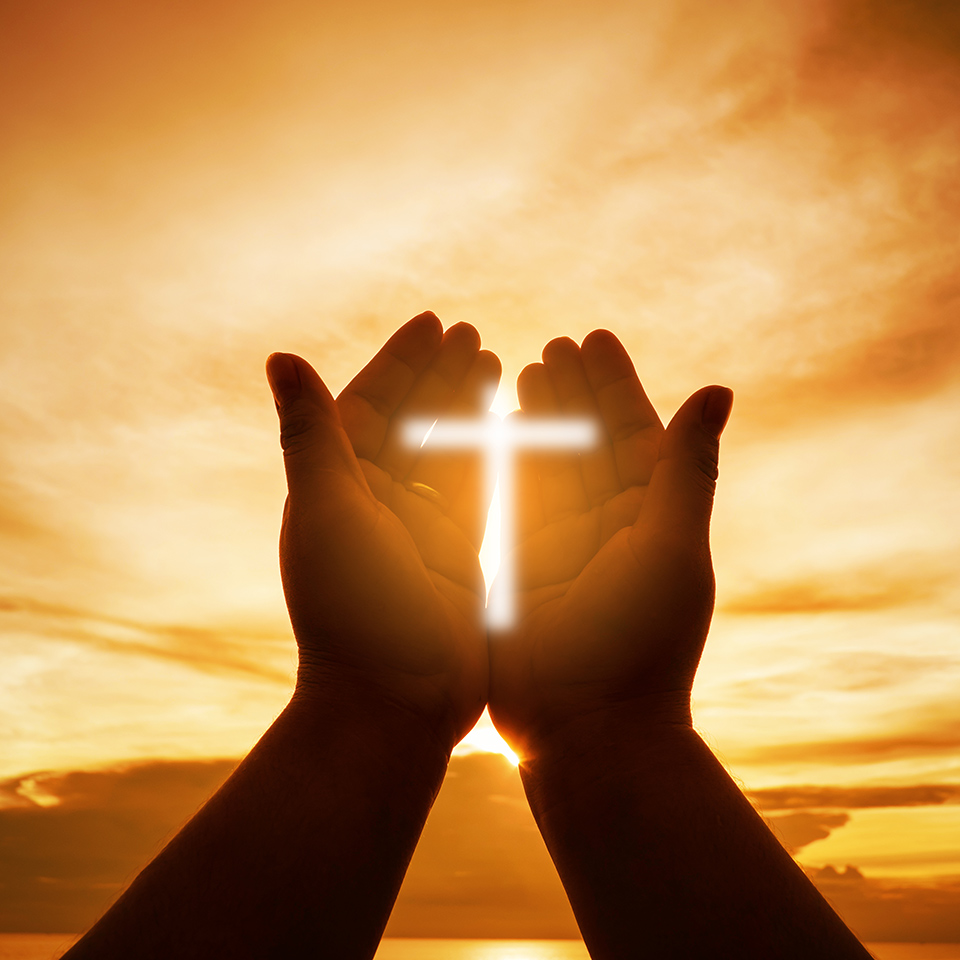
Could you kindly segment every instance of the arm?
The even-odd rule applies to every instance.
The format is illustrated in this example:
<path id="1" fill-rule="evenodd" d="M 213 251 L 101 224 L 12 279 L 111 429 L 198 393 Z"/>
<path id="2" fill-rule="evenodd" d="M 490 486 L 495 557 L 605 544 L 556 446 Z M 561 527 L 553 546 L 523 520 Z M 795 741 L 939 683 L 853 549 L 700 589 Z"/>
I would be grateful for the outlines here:
<path id="1" fill-rule="evenodd" d="M 100 922 L 66 955 L 72 960 L 87 958 L 290 958 L 323 948 L 335 957 L 368 958 L 374 954 L 426 816 L 444 774 L 447 757 L 425 728 L 404 712 L 382 703 L 351 701 L 339 704 L 331 697 L 324 700 L 293 700 L 221 789 L 146 868 Z"/>
<path id="2" fill-rule="evenodd" d="M 292 701 L 228 781 L 144 871 L 99 922 L 66 956 L 70 958 L 288 958 L 319 950 L 339 958 L 372 958 L 454 745 L 474 723 L 485 705 L 487 660 L 482 624 L 483 588 L 476 552 L 476 473 L 471 463 L 432 463 L 399 443 L 395 424 L 412 413 L 481 409 L 500 372 L 495 356 L 481 351 L 475 329 L 461 324 L 444 333 L 436 317 L 428 313 L 403 326 L 335 402 L 314 370 L 300 358 L 274 354 L 267 370 L 278 408 L 289 492 L 281 536 L 281 574 L 300 655 L 296 689 Z M 412 477 L 438 491 L 437 503 L 407 489 Z"/>
<path id="3" fill-rule="evenodd" d="M 524 369 L 518 384 L 523 414 L 590 414 L 606 427 L 606 442 L 586 455 L 528 459 L 522 480 L 520 510 L 527 524 L 516 556 L 522 584 L 520 621 L 515 629 L 491 639 L 490 712 L 498 728 L 521 757 L 520 777 L 594 960 L 648 955 L 660 958 L 865 958 L 869 956 L 780 845 L 691 726 L 690 692 L 712 614 L 714 584 L 708 537 L 720 437 L 733 397 L 724 387 L 705 388 L 687 399 L 665 430 L 645 395 L 623 346 L 607 331 L 595 331 L 579 346 L 566 338 L 546 345 L 542 363 Z"/>
<path id="4" fill-rule="evenodd" d="M 520 773 L 536 819 L 556 865 L 594 960 L 643 956 L 662 958 L 825 958 L 868 958 L 864 949 L 774 837 L 713 754 L 688 724 L 660 724 L 631 716 L 620 722 L 609 716 L 595 726 L 587 723 L 565 733 L 563 747 L 523 764 Z"/>

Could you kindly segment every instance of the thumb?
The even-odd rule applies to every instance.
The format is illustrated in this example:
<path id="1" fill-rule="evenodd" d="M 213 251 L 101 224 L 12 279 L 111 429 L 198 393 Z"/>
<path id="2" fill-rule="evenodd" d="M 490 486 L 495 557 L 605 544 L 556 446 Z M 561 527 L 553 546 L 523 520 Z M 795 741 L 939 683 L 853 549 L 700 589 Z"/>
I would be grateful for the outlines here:
<path id="1" fill-rule="evenodd" d="M 719 439 L 729 417 L 734 394 L 728 387 L 710 386 L 701 389 L 686 400 L 671 420 L 662 437 L 658 459 L 653 472 L 643 507 L 644 526 L 656 535 L 677 542 L 708 543 L 709 525 L 718 473 Z"/>
<path id="2" fill-rule="evenodd" d="M 280 440 L 284 458 L 288 489 L 292 501 L 309 498 L 308 503 L 318 496 L 322 482 L 329 480 L 331 472 L 352 475 L 366 485 L 349 440 L 342 426 L 335 400 L 313 367 L 299 356 L 276 352 L 266 360 L 266 372 L 276 405 L 280 422 Z"/>

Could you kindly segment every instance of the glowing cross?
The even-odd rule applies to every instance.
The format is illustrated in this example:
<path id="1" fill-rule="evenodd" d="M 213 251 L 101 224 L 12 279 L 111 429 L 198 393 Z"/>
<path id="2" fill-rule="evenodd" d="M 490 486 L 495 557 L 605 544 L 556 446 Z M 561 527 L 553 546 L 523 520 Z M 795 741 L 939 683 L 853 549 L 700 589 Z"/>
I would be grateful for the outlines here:
<path id="1" fill-rule="evenodd" d="M 499 478 L 500 488 L 500 564 L 497 576 L 498 588 L 491 593 L 487 614 L 488 624 L 496 628 L 509 627 L 515 620 L 515 606 L 513 542 L 514 478 L 514 452 L 521 449 L 580 450 L 594 446 L 598 439 L 597 425 L 593 420 L 580 418 L 512 418 L 504 422 L 492 414 L 483 419 L 451 418 L 434 421 L 425 419 L 411 420 L 404 424 L 404 439 L 410 446 L 452 449 L 472 449 L 484 451 L 489 496 Z"/>

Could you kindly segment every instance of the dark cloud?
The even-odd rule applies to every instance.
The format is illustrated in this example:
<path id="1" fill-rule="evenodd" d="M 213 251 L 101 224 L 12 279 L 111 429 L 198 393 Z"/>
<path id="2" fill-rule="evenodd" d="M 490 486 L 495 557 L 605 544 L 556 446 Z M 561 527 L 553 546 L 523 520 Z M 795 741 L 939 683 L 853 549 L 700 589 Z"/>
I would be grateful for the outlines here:
<path id="1" fill-rule="evenodd" d="M 820 26 L 812 34 L 806 50 L 805 71 L 807 83 L 828 85 L 832 79 L 824 73 L 831 70 L 847 73 L 875 74 L 893 85 L 903 77 L 892 69 L 913 70 L 926 77 L 932 74 L 960 75 L 960 8 L 951 0 L 831 0 L 826 3 L 811 5 L 821 19 Z"/>
<path id="2" fill-rule="evenodd" d="M 36 774 L 0 784 L 0 794 L 15 799 L 18 805 L 0 810 L 0 932 L 78 932 L 87 928 L 124 886 L 159 850 L 163 842 L 183 824 L 228 775 L 237 762 L 225 761 L 148 763 L 104 771 Z M 38 791 L 49 807 L 23 801 Z"/>
<path id="3" fill-rule="evenodd" d="M 231 772 L 236 760 L 149 762 L 111 770 L 41 773 L 0 783 L 0 797 L 14 805 L 0 809 L 0 932 L 83 931 Z M 390 936 L 545 938 L 578 937 L 578 930 L 559 881 L 523 795 L 516 769 L 497 755 L 477 754 L 454 758 L 407 875 L 387 931 Z M 949 880 L 914 883 L 866 878 L 853 866 L 841 871 L 828 867 L 807 872 L 859 935 L 866 940 L 960 940 L 960 883 Z M 898 788 L 783 787 L 753 793 L 765 809 L 796 811 L 771 819 L 782 841 L 794 850 L 841 827 L 848 818 L 835 807 L 957 802 L 959 786 L 928 785 Z M 831 806 L 833 810 L 798 810 L 801 804 Z M 50 805 L 39 807 L 30 796 Z"/>
<path id="4" fill-rule="evenodd" d="M 770 745 L 738 751 L 727 751 L 729 761 L 746 764 L 776 764 L 807 763 L 845 765 L 853 763 L 873 763 L 909 757 L 952 755 L 960 749 L 960 719 L 948 719 L 935 726 L 876 736 L 865 736 L 855 739 L 841 739 Z"/>
<path id="5" fill-rule="evenodd" d="M 858 809 L 890 807 L 929 806 L 960 803 L 960 784 L 928 784 L 909 786 L 879 786 L 845 787 L 806 785 L 780 787 L 749 791 L 749 796 L 763 811 L 786 810 L 801 810 L 813 808 Z"/>
<path id="6" fill-rule="evenodd" d="M 55 932 L 84 930 L 231 772 L 236 760 L 205 762 L 155 762 L 131 765 L 115 770 L 35 774 L 0 783 L 0 796 L 8 806 L 0 809 L 0 932 Z M 578 936 L 578 930 L 559 881 L 526 802 L 515 768 L 499 755 L 477 754 L 454 758 L 414 856 L 388 928 L 391 936 L 564 938 Z"/>
<path id="7" fill-rule="evenodd" d="M 768 824 L 785 848 L 792 854 L 816 840 L 825 839 L 835 830 L 846 825 L 850 818 L 848 814 L 837 812 L 825 812 L 806 811 L 766 818 Z"/>
<path id="8" fill-rule="evenodd" d="M 867 878 L 854 866 L 847 865 L 842 871 L 832 866 L 806 870 L 811 879 L 854 932 L 863 940 L 873 942 L 960 942 L 960 880 L 954 878 L 912 883 L 903 881 Z"/>

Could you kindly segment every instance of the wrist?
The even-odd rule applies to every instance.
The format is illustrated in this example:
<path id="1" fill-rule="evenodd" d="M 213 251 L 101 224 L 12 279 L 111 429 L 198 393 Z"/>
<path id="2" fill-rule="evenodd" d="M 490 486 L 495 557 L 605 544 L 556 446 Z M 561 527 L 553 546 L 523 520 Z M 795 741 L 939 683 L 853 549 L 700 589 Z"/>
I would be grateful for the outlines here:
<path id="1" fill-rule="evenodd" d="M 378 669 L 363 661 L 351 663 L 335 661 L 301 650 L 293 701 L 325 709 L 342 711 L 348 716 L 379 718 L 388 725 L 397 723 L 415 740 L 425 739 L 435 744 L 448 760 L 453 748 L 475 724 L 486 704 L 486 652 L 484 647 L 482 663 L 466 656 L 455 658 L 431 672 L 418 673 L 396 669 Z"/>
<path id="2" fill-rule="evenodd" d="M 375 778 L 382 776 L 392 782 L 398 776 L 410 785 L 425 785 L 434 796 L 442 781 L 449 761 L 451 749 L 442 737 L 418 714 L 387 696 L 345 683 L 301 684 L 299 680 L 293 695 L 278 721 L 288 725 L 307 744 L 313 744 L 318 754 L 327 755 L 332 751 L 343 755 L 344 761 L 359 759 Z"/>
<path id="3" fill-rule="evenodd" d="M 688 693 L 684 690 L 643 697 L 578 713 L 529 739 L 520 762 L 520 774 L 535 814 L 568 800 L 576 802 L 582 794 L 605 789 L 607 783 L 621 781 L 627 773 L 639 779 L 660 776 L 666 767 L 684 763 L 707 748 L 693 727 Z"/>
<path id="4" fill-rule="evenodd" d="M 568 756 L 577 757 L 598 751 L 618 750 L 625 745 L 657 740 L 664 729 L 681 728 L 693 729 L 689 690 L 678 690 L 647 693 L 626 699 L 599 699 L 591 705 L 569 705 L 550 711 L 541 710 L 536 722 L 525 726 L 518 736 L 515 748 L 522 762 L 559 762 Z"/>

